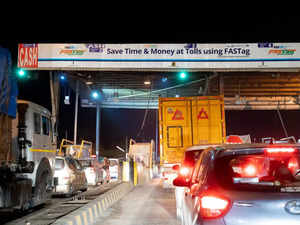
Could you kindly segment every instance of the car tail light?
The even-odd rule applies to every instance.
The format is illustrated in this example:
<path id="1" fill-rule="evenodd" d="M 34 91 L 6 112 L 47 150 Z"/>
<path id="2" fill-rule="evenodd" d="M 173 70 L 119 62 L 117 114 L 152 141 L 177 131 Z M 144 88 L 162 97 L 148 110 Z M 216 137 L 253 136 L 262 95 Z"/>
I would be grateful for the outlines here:
<path id="1" fill-rule="evenodd" d="M 215 219 L 221 217 L 225 215 L 229 209 L 230 205 L 230 201 L 227 199 L 226 198 L 213 195 L 205 195 L 201 197 L 200 202 L 200 214 L 202 218 L 207 219 Z"/>
<path id="2" fill-rule="evenodd" d="M 283 153 L 292 153 L 296 151 L 296 149 L 295 148 L 287 147 L 273 147 L 275 148 L 271 147 L 273 148 L 266 148 L 265 151 L 270 154 Z"/>
<path id="3" fill-rule="evenodd" d="M 257 175 L 257 170 L 256 166 L 252 164 L 249 164 L 245 166 L 243 172 L 244 172 L 243 176 L 244 174 L 244 177 L 253 177 Z"/>
<path id="4" fill-rule="evenodd" d="M 188 170 L 190 169 L 186 167 L 182 167 L 181 169 L 180 167 L 179 174 L 182 176 L 187 176 L 188 175 L 190 170 Z"/>
<path id="5" fill-rule="evenodd" d="M 299 168 L 299 166 L 297 158 L 291 158 L 288 163 L 288 167 L 290 170 L 294 170 Z"/>

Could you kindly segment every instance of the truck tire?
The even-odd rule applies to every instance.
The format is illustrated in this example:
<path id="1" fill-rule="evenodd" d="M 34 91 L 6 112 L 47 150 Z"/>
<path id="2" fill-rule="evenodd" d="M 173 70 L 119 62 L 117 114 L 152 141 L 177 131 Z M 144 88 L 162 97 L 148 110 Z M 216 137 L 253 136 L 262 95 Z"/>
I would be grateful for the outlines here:
<path id="1" fill-rule="evenodd" d="M 49 160 L 45 158 L 44 157 L 41 161 L 37 170 L 36 176 L 36 180 L 34 189 L 33 194 L 33 205 L 35 206 L 44 203 L 49 196 L 48 192 L 47 194 L 47 189 L 50 184 L 51 187 L 52 181 L 52 173 L 50 165 Z"/>

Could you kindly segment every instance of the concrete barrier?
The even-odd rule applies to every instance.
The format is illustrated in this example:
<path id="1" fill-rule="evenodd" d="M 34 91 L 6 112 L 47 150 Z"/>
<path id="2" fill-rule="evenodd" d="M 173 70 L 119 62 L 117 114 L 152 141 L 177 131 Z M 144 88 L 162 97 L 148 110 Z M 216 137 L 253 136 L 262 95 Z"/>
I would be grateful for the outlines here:
<path id="1" fill-rule="evenodd" d="M 53 225 L 86 225 L 94 223 L 98 217 L 99 217 L 103 214 L 105 210 L 111 206 L 120 199 L 133 189 L 133 184 L 129 182 L 126 182 L 122 183 L 116 187 L 101 195 L 99 197 L 80 208 L 69 214 L 57 220 Z"/>

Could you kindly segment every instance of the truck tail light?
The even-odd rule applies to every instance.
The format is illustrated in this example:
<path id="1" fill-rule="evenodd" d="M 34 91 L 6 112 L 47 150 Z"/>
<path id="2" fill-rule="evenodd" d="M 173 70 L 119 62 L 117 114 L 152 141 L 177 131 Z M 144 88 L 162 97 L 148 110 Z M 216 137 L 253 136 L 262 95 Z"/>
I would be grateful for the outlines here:
<path id="1" fill-rule="evenodd" d="M 182 167 L 181 169 L 180 167 L 179 174 L 182 176 L 187 176 L 188 175 L 190 170 L 188 170 L 190 169 L 186 167 Z"/>
<path id="2" fill-rule="evenodd" d="M 205 195 L 201 197 L 200 202 L 200 214 L 202 218 L 207 219 L 215 219 L 223 216 L 228 212 L 230 205 L 230 201 L 227 199 L 222 197 L 211 195 Z"/>

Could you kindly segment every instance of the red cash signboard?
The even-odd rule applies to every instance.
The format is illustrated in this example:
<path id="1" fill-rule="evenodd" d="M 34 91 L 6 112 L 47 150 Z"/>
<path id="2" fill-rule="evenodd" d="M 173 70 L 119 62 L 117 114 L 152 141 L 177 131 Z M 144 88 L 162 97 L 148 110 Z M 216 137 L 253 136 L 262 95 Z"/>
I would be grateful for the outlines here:
<path id="1" fill-rule="evenodd" d="M 18 47 L 18 67 L 21 68 L 38 68 L 38 45 L 36 44 L 19 44 Z"/>

